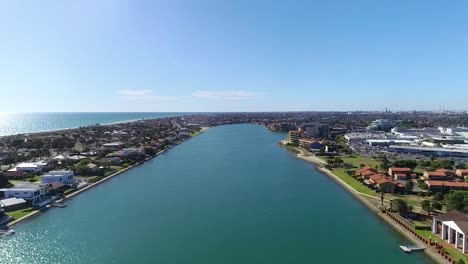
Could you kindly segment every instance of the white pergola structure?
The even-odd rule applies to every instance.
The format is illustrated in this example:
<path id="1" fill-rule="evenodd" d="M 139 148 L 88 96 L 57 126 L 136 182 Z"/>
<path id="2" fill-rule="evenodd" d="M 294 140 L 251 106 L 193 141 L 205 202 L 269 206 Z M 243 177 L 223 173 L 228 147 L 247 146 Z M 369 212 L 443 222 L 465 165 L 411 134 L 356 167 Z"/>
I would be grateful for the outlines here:
<path id="1" fill-rule="evenodd" d="M 451 212 L 444 214 L 440 215 L 433 218 L 432 231 L 435 234 L 441 234 L 442 239 L 446 240 L 449 244 L 453 244 L 457 249 L 461 249 L 463 253 L 468 253 L 468 216 L 458 212 Z"/>

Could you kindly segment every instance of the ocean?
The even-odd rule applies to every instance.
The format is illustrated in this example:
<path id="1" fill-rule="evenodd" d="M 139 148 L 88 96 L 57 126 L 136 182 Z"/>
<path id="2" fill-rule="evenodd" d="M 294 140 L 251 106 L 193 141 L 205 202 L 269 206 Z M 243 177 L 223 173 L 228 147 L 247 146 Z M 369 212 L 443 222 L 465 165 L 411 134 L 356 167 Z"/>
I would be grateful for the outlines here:
<path id="1" fill-rule="evenodd" d="M 97 124 L 107 124 L 112 123 L 156 118 L 178 116 L 184 115 L 190 113 L 167 113 L 145 112 L 76 112 L 64 112 L 62 113 L 0 113 L 0 136 L 38 132 L 74 128 L 82 126 L 87 126 Z"/>

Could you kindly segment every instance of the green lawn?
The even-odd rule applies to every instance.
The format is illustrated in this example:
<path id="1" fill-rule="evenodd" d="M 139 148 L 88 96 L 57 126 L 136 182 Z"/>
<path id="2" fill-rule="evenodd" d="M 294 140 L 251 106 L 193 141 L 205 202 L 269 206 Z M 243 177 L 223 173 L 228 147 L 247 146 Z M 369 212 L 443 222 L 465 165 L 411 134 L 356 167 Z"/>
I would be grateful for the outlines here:
<path id="1" fill-rule="evenodd" d="M 26 208 L 14 211 L 8 212 L 6 213 L 11 216 L 12 216 L 16 219 L 18 219 L 34 211 L 32 207 L 28 207 L 30 208 Z"/>
<path id="2" fill-rule="evenodd" d="M 201 134 L 201 131 L 195 131 L 191 133 L 190 136 L 193 137 L 197 136 L 197 135 Z"/>
<path id="3" fill-rule="evenodd" d="M 432 241 L 437 241 L 438 243 L 442 240 L 437 236 L 435 235 L 429 230 L 414 230 L 415 232 L 425 238 L 427 238 L 431 237 L 432 239 Z M 457 260 L 460 259 L 462 259 L 466 261 L 467 257 L 468 256 L 464 255 L 458 250 L 454 248 L 450 247 L 451 248 L 446 248 L 447 252 L 454 258 Z"/>
<path id="4" fill-rule="evenodd" d="M 354 189 L 359 192 L 369 195 L 374 196 L 378 195 L 375 191 L 370 189 L 357 180 L 350 176 L 344 171 L 347 169 L 339 168 L 337 169 L 333 169 L 332 172 L 341 179 Z"/>
<path id="5" fill-rule="evenodd" d="M 356 155 L 352 156 L 344 157 L 342 158 L 345 163 L 350 163 L 354 165 L 355 167 L 359 168 L 361 163 L 362 164 L 367 165 L 372 167 L 379 166 L 380 166 L 380 162 L 372 158 L 358 155 Z"/>

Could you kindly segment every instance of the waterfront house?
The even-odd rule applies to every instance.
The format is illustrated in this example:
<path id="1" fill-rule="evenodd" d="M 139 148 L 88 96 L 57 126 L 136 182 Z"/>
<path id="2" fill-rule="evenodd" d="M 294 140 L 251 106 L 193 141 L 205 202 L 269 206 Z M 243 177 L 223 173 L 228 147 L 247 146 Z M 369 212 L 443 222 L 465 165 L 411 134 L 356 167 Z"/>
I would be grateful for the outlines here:
<path id="1" fill-rule="evenodd" d="M 51 171 L 41 176 L 41 183 L 46 184 L 57 182 L 69 185 L 71 185 L 75 183 L 75 179 L 73 171 Z"/>
<path id="2" fill-rule="evenodd" d="M 464 214 L 459 212 L 453 211 L 433 217 L 432 229 L 432 233 L 440 235 L 443 240 L 450 244 L 453 244 L 455 248 L 460 249 L 464 253 L 468 253 L 468 216 Z"/>
<path id="3" fill-rule="evenodd" d="M 410 179 L 416 177 L 416 173 L 415 175 L 410 168 L 405 168 L 391 167 L 393 168 L 389 168 L 388 173 L 392 179 L 393 178 L 399 180 L 405 180 Z"/>
<path id="4" fill-rule="evenodd" d="M 143 148 L 125 148 L 118 151 L 108 154 L 107 157 L 116 157 L 125 158 L 137 155 L 144 155 L 145 153 Z"/>
<path id="5" fill-rule="evenodd" d="M 111 165 L 119 165 L 123 162 L 122 161 L 119 157 L 106 157 L 108 158 L 103 158 L 99 160 L 99 163 L 102 165 L 108 164 Z"/>
<path id="6" fill-rule="evenodd" d="M 26 205 L 27 201 L 22 198 L 16 198 L 12 197 L 14 198 L 9 198 L 0 200 L 0 209 L 4 209 L 6 211 L 12 211 L 24 208 Z"/>
<path id="7" fill-rule="evenodd" d="M 429 190 L 434 191 L 438 191 L 457 190 L 468 190 L 468 182 L 462 182 L 448 181 L 432 180 L 428 180 L 424 182 L 428 185 Z"/>
<path id="8" fill-rule="evenodd" d="M 468 169 L 457 169 L 455 172 L 456 176 L 460 177 L 461 178 L 466 177 L 464 176 L 468 176 Z"/>
<path id="9" fill-rule="evenodd" d="M 47 191 L 47 185 L 29 184 L 22 184 L 24 185 L 19 185 L 12 188 L 4 188 L 0 189 L 0 199 L 5 198 L 22 198 L 31 203 L 34 204 L 38 202 L 44 198 Z"/>
<path id="10" fill-rule="evenodd" d="M 86 165 L 91 173 L 93 173 L 93 174 L 98 172 L 100 170 L 98 166 L 97 165 L 93 163 L 90 163 Z"/>
<path id="11" fill-rule="evenodd" d="M 452 180 L 456 174 L 451 171 L 446 169 L 438 169 L 434 171 L 428 171 L 424 172 L 423 176 L 423 180 L 445 181 Z"/>

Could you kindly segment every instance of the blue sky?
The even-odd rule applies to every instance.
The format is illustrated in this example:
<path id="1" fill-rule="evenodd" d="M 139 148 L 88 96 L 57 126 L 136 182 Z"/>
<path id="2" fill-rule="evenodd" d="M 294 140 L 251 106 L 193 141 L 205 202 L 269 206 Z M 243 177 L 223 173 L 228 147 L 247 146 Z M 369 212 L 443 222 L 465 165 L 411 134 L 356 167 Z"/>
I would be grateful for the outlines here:
<path id="1" fill-rule="evenodd" d="M 468 1 L 430 1 L 384 0 L 270 1 L 238 0 L 234 1 L 124 0 L 33 1 L 0 1 L 0 82 L 1 96 L 0 111 L 12 112 L 63 111 L 260 111 L 381 110 L 387 107 L 393 110 L 432 110 L 444 105 L 446 109 L 468 109 Z"/>

